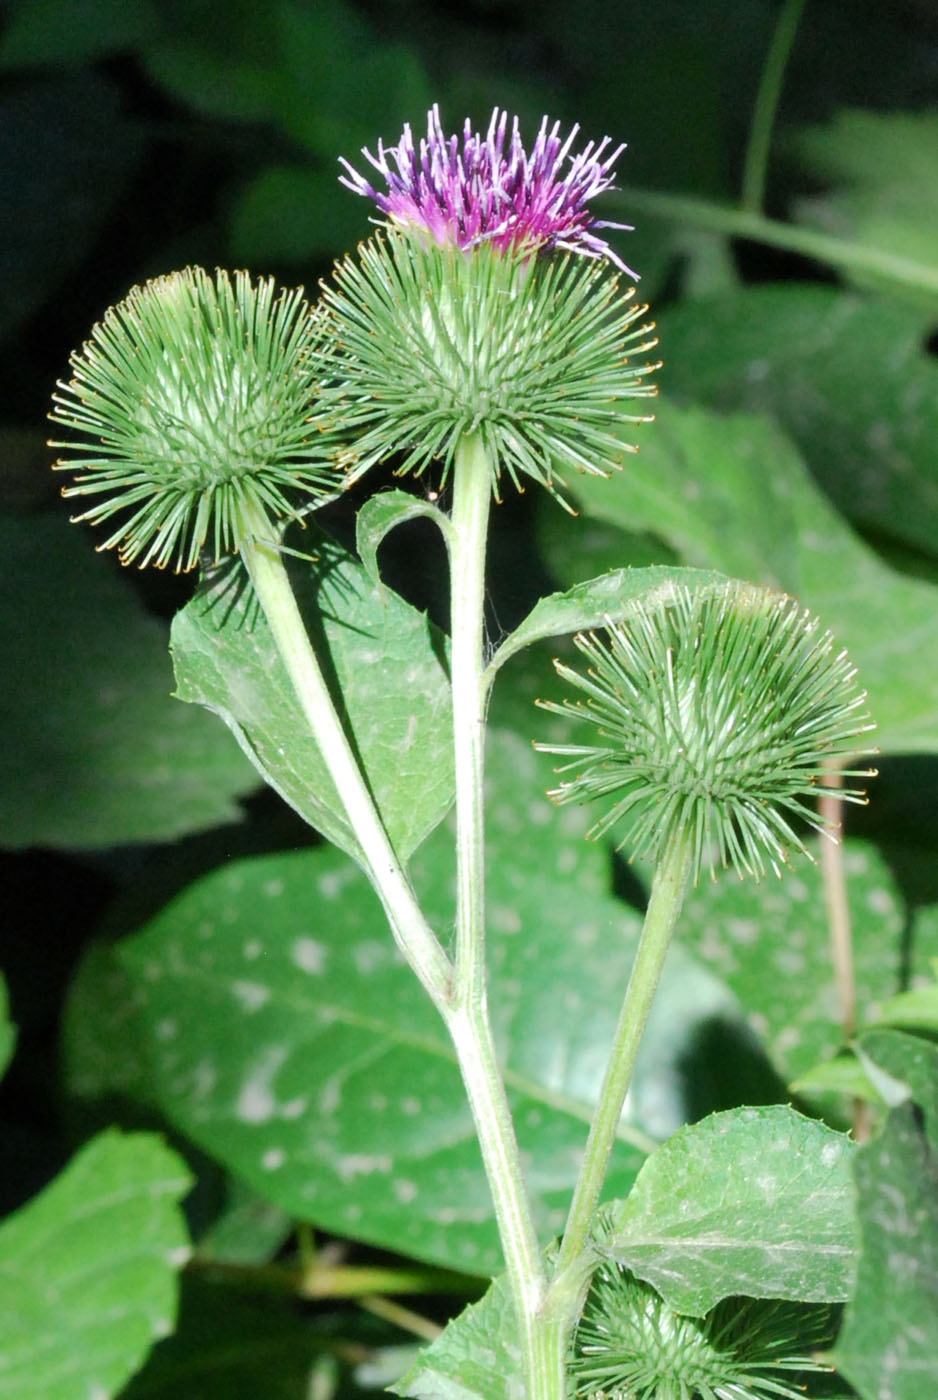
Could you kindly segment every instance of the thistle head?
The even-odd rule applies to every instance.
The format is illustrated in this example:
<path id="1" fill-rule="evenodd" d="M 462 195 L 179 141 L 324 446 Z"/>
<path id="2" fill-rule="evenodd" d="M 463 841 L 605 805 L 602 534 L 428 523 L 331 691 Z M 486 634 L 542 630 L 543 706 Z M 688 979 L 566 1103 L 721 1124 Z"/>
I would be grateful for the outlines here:
<path id="1" fill-rule="evenodd" d="M 198 267 L 138 285 L 93 328 L 89 341 L 71 357 L 72 379 L 59 385 L 50 419 L 72 435 L 49 444 L 64 451 L 55 468 L 73 473 L 74 481 L 62 491 L 66 497 L 94 497 L 94 503 L 74 519 L 118 523 L 99 548 L 117 547 L 122 561 L 191 570 L 207 548 L 215 559 L 236 549 L 250 522 L 296 519 L 302 505 L 317 504 L 337 494 L 337 475 L 309 419 L 319 366 L 320 328 L 300 290 L 276 294 L 273 281 L 219 271 L 214 278 Z"/>
<path id="2" fill-rule="evenodd" d="M 597 220 L 590 210 L 591 200 L 612 187 L 612 171 L 625 145 L 612 149 L 608 136 L 572 154 L 579 128 L 575 125 L 564 139 L 559 124 L 544 117 L 530 154 L 525 151 L 517 117 L 512 118 L 507 150 L 508 114 L 495 107 L 485 135 L 474 132 L 467 118 L 461 135 L 445 136 L 436 103 L 427 116 L 427 135 L 415 144 L 410 124 L 406 124 L 397 146 L 386 147 L 380 142 L 375 156 L 365 147 L 361 153 L 386 185 L 380 190 L 342 158 L 346 173 L 340 179 L 350 190 L 370 198 L 394 225 L 429 234 L 436 243 L 466 250 L 486 243 L 500 251 L 561 250 L 610 261 L 631 279 L 638 279 L 595 229 L 630 229 L 629 225 Z"/>
<path id="3" fill-rule="evenodd" d="M 576 1336 L 570 1366 L 575 1396 L 588 1400 L 688 1400 L 692 1395 L 721 1400 L 804 1400 L 806 1374 L 831 1370 L 816 1358 L 820 1348 L 831 1344 L 837 1326 L 830 1307 L 738 1298 L 724 1300 L 702 1319 L 677 1314 L 652 1287 L 616 1265 L 603 1265 L 596 1273 Z"/>
<path id="4" fill-rule="evenodd" d="M 320 400 L 329 427 L 348 444 L 339 464 L 354 477 L 394 451 L 403 454 L 399 471 L 421 474 L 432 461 L 440 462 L 444 481 L 460 439 L 477 432 L 493 465 L 492 491 L 498 497 L 501 472 L 520 489 L 525 476 L 556 492 L 566 468 L 604 476 L 621 466 L 624 454 L 635 449 L 622 443 L 621 425 L 648 421 L 648 415 L 626 412 L 629 400 L 655 395 L 648 377 L 656 366 L 643 358 L 656 343 L 645 305 L 635 305 L 603 266 L 565 254 L 537 260 L 483 243 L 469 250 L 427 243 L 393 228 L 378 234 L 338 266 L 322 297 L 331 330 L 331 381 Z"/>
<path id="5" fill-rule="evenodd" d="M 588 663 L 585 675 L 558 662 L 555 669 L 584 697 L 541 706 L 591 726 L 597 736 L 591 744 L 535 745 L 567 760 L 556 770 L 564 779 L 550 794 L 558 803 L 608 797 L 611 802 L 588 834 L 597 838 L 621 822 L 629 825 L 621 842 L 635 855 L 657 856 L 675 838 L 691 842 L 693 873 L 719 865 L 759 878 L 770 868 L 778 874 L 793 852 L 809 854 L 795 827 L 802 822 L 818 830 L 827 829 L 813 802 L 822 776 L 834 774 L 846 779 L 872 777 L 871 770 L 838 766 L 844 755 L 871 752 L 864 739 L 872 727 L 848 657 L 790 597 L 748 584 L 733 582 L 715 590 L 672 589 L 643 606 L 628 622 L 610 624 L 603 635 L 580 635 L 574 641 Z M 865 802 L 864 791 L 850 786 L 829 791 L 847 802 Z"/>

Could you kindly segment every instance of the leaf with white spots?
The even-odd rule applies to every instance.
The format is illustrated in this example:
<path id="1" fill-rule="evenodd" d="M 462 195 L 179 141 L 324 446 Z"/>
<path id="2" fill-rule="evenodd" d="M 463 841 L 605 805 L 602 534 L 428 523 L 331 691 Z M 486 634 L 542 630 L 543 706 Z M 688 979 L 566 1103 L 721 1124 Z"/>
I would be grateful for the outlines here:
<path id="1" fill-rule="evenodd" d="M 833 1356 L 836 1364 L 864 1400 L 929 1400 L 938 1393 L 938 1157 L 921 1131 L 915 1106 L 911 1101 L 892 1111 L 881 1135 L 855 1153 L 854 1172 L 860 1235 L 860 1252 L 856 1285 Z"/>
<path id="2" fill-rule="evenodd" d="M 665 539 L 685 563 L 777 587 L 795 596 L 846 647 L 869 696 L 869 710 L 878 727 L 873 738 L 882 749 L 906 753 L 938 749 L 938 587 L 894 572 L 855 535 L 812 479 L 796 448 L 769 419 L 746 416 L 723 417 L 707 409 L 664 403 L 656 408 L 656 423 L 628 470 L 608 481 L 581 477 L 570 486 L 584 515 L 628 531 L 648 530 Z M 595 570 L 596 560 L 585 555 L 578 564 L 584 573 Z M 563 555 L 571 562 L 569 541 Z"/>
<path id="3" fill-rule="evenodd" d="M 480 1301 L 469 1306 L 445 1328 L 440 1337 L 422 1351 L 415 1365 L 397 1382 L 389 1388 L 391 1392 L 408 1400 L 525 1400 L 525 1387 L 513 1305 L 505 1278 L 497 1278 Z"/>
<path id="4" fill-rule="evenodd" d="M 300 609 L 392 841 L 401 858 L 405 860 L 445 815 L 453 796 L 451 714 L 444 642 L 423 616 L 383 585 L 375 585 L 355 558 L 310 526 L 304 534 L 303 544 L 317 559 L 313 564 L 289 564 Z M 267 782 L 316 829 L 358 860 L 360 851 L 321 754 L 303 716 L 263 615 L 249 589 L 232 598 L 232 579 L 226 575 L 204 590 L 173 620 L 172 645 L 179 697 L 209 707 L 222 717 Z"/>
<path id="5" fill-rule="evenodd" d="M 0 841 L 8 847 L 59 846 L 85 849 L 137 842 L 165 841 L 238 819 L 237 798 L 255 790 L 258 780 L 229 736 L 208 716 L 173 699 L 166 625 L 144 611 L 130 587 L 63 516 L 33 515 L 0 520 L 0 553 L 4 568 L 4 605 L 0 619 L 0 645 L 5 675 L 16 681 L 3 687 L 0 705 L 3 733 L 17 738 L 0 749 Z"/>
<path id="6" fill-rule="evenodd" d="M 90 1141 L 48 1187 L 0 1226 L 0 1398 L 14 1400 L 109 1400 L 141 1365 L 153 1342 L 173 1331 L 177 1307 L 177 1273 L 189 1254 L 185 1224 L 177 1203 L 192 1183 L 185 1165 L 159 1138 L 143 1134 L 123 1135 L 111 1130 Z"/>
<path id="7" fill-rule="evenodd" d="M 856 1264 L 856 1222 L 849 1168 L 852 1143 L 844 1136 L 783 1106 L 731 1110 L 713 1115 L 674 1134 L 646 1163 L 628 1197 L 613 1207 L 611 1227 L 602 1251 L 653 1285 L 676 1310 L 701 1317 L 723 1298 L 732 1295 L 816 1302 L 840 1301 L 849 1296 Z"/>
<path id="8" fill-rule="evenodd" d="M 932 1152 L 938 1154 L 938 1045 L 923 1037 L 894 1030 L 877 1029 L 858 1037 L 857 1048 L 860 1059 L 891 1108 L 910 1100 L 919 1106 L 922 1118 L 922 1128 Z"/>
<path id="9" fill-rule="evenodd" d="M 908 541 L 934 554 L 938 551 L 938 462 L 934 449 L 938 426 L 938 366 L 926 346 L 922 312 L 886 298 L 861 297 L 827 286 L 786 285 L 737 287 L 729 294 L 685 302 L 661 316 L 661 343 L 667 346 L 667 390 L 721 411 L 771 413 L 797 446 L 823 491 L 819 504 L 831 501 L 849 519 L 880 534 Z M 770 478 L 775 469 L 771 456 L 761 463 L 754 459 L 752 487 L 741 495 L 744 510 L 762 492 L 767 527 L 775 520 L 777 489 Z M 696 471 L 683 485 L 708 488 Z M 825 534 L 829 505 L 817 519 L 817 529 Z M 723 475 L 719 448 L 708 466 Z M 743 534 L 738 522 L 732 532 L 737 539 Z M 930 246 L 934 246 L 932 223 L 928 222 Z M 642 439 L 642 453 L 653 436 Z"/>
<path id="10" fill-rule="evenodd" d="M 788 1081 L 805 1072 L 841 1045 L 836 983 L 831 961 L 820 865 L 804 863 L 777 882 L 706 881 L 688 892 L 677 932 L 681 942 L 728 983 L 746 1009 L 750 1026 L 761 1038 L 779 1074 Z M 899 986 L 909 954 L 914 972 L 924 973 L 938 949 L 938 930 L 916 925 L 906 946 L 907 920 L 900 889 L 888 865 L 873 845 L 849 839 L 843 845 L 853 938 L 858 1000 L 864 1020 L 874 1021 L 880 1004 Z M 809 849 L 816 854 L 818 842 L 808 842 Z"/>
<path id="11" fill-rule="evenodd" d="M 465 1094 L 444 1025 L 395 949 L 376 898 L 364 876 L 336 851 L 319 848 L 231 864 L 186 891 L 122 950 L 146 1035 L 145 1050 L 162 1109 L 191 1139 L 267 1199 L 324 1228 L 469 1272 L 494 1273 L 500 1264 L 496 1225 Z M 549 879 L 519 879 L 507 860 L 492 867 L 488 884 L 493 1017 L 539 1228 L 545 1240 L 562 1227 L 637 938 L 639 916 L 615 900 Z M 686 1117 L 687 1059 L 705 1024 L 737 1014 L 732 997 L 678 948 L 667 969 L 612 1164 L 610 1191 L 625 1192 L 655 1139 Z M 443 935 L 451 923 L 449 855 L 435 837 L 416 859 L 430 919 Z"/>
<path id="12" fill-rule="evenodd" d="M 779 881 L 741 882 L 727 879 L 703 883 L 688 892 L 677 932 L 680 942 L 732 989 L 747 1013 L 749 1025 L 759 1037 L 778 1073 L 789 1083 L 836 1053 L 843 1040 L 820 866 L 804 863 Z M 879 1021 L 881 1007 L 908 980 L 930 980 L 931 961 L 938 955 L 938 922 L 925 911 L 908 912 L 894 872 L 874 844 L 847 838 L 843 847 L 847 897 L 852 933 L 855 986 L 861 1030 Z M 807 843 L 816 856 L 820 842 Z"/>
<path id="13" fill-rule="evenodd" d="M 70 1094 L 83 1101 L 120 1097 L 140 1103 L 148 1103 L 150 1077 L 141 1044 L 137 1001 L 130 979 L 120 964 L 113 943 L 101 941 L 90 944 L 80 961 L 70 984 L 65 1009 L 62 1039 L 64 1080 Z M 172 1020 L 161 1031 L 172 1031 Z"/>

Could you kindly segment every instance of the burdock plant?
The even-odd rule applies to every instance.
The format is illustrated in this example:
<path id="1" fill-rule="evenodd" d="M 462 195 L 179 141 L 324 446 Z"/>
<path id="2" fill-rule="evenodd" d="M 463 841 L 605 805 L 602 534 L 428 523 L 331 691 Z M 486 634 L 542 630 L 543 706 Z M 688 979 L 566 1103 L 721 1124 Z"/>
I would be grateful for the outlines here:
<path id="1" fill-rule="evenodd" d="M 491 1377 L 491 1395 L 561 1400 L 583 1387 L 568 1370 L 572 1334 L 601 1254 L 596 1225 L 603 1178 L 647 1012 L 687 883 L 722 864 L 757 878 L 804 850 L 801 822 L 816 823 L 811 797 L 822 771 L 862 746 L 868 724 L 852 669 L 830 639 L 792 601 L 746 584 L 635 572 L 611 575 L 544 602 L 493 656 L 483 642 L 486 544 L 491 507 L 505 487 L 537 482 L 558 497 L 570 471 L 606 476 L 622 467 L 653 390 L 653 327 L 634 298 L 634 276 L 603 235 L 624 226 L 596 219 L 592 201 L 609 189 L 622 147 L 578 143 L 545 119 L 529 152 L 516 122 L 496 109 L 486 131 L 447 136 L 435 106 L 419 143 L 407 126 L 397 145 L 364 152 L 368 178 L 344 161 L 343 184 L 376 204 L 380 227 L 339 264 L 314 305 L 265 281 L 192 269 L 138 287 L 95 328 L 55 400 L 68 496 L 90 503 L 78 518 L 106 526 L 124 561 L 186 569 L 239 555 L 396 942 L 446 1023 L 471 1105 L 503 1246 L 508 1299 L 507 1364 Z M 614 827 L 621 844 L 658 862 L 647 918 L 562 1241 L 547 1253 L 537 1231 L 488 1013 L 483 810 L 485 723 L 491 688 L 501 663 L 528 641 L 579 627 L 587 672 L 558 667 L 578 698 L 547 705 L 592 726 L 591 743 L 549 746 L 563 758 L 557 801 L 605 799 L 593 835 Z M 451 487 L 450 511 L 402 491 L 379 492 L 362 506 L 358 524 L 363 558 L 373 571 L 378 540 L 395 524 L 419 512 L 430 517 L 443 534 L 449 557 L 456 912 L 452 945 L 444 944 L 425 916 L 362 765 L 359 737 L 295 603 L 282 535 L 383 461 Z M 595 1372 L 597 1391 L 632 1395 L 635 1385 Z M 431 1395 L 419 1371 L 400 1393 Z M 686 1329 L 674 1326 L 675 1345 L 687 1346 Z M 380 696 L 370 722 L 381 732 Z"/>

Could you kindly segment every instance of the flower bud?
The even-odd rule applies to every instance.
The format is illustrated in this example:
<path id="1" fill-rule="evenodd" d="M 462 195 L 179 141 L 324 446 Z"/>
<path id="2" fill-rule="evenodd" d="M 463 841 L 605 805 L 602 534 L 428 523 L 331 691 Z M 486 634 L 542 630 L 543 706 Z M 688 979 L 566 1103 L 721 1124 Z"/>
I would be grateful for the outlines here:
<path id="1" fill-rule="evenodd" d="M 556 670 L 586 698 L 540 705 L 596 729 L 594 744 L 535 745 L 568 760 L 555 771 L 567 776 L 549 795 L 560 803 L 608 796 L 613 801 L 588 834 L 600 836 L 622 821 L 629 824 L 621 842 L 634 855 L 657 856 L 677 836 L 691 841 L 693 873 L 719 865 L 760 878 L 769 866 L 778 874 L 792 852 L 808 853 L 793 823 L 827 829 L 812 800 L 823 774 L 848 778 L 873 776 L 870 770 L 837 767 L 837 756 L 869 752 L 863 737 L 873 728 L 847 655 L 791 597 L 745 583 L 731 582 L 719 589 L 694 592 L 683 587 L 655 600 L 624 622 L 609 625 L 604 635 L 579 635 L 574 642 L 589 664 L 585 675 L 557 662 Z M 850 787 L 824 791 L 847 802 L 866 802 L 864 791 Z"/>
<path id="2" fill-rule="evenodd" d="M 73 472 L 75 480 L 62 495 L 100 498 L 76 518 L 98 524 L 117 516 L 120 523 L 100 548 L 118 547 L 122 562 L 190 570 L 206 547 L 214 560 L 236 549 L 249 521 L 298 518 L 298 502 L 318 504 L 335 495 L 340 480 L 309 420 L 319 366 L 320 326 L 299 290 L 276 294 L 272 278 L 252 283 L 247 273 L 217 272 L 214 280 L 201 268 L 190 268 L 137 286 L 93 328 L 89 341 L 71 358 L 72 380 L 60 385 L 51 419 L 75 436 L 49 444 L 66 450 L 55 469 Z"/>

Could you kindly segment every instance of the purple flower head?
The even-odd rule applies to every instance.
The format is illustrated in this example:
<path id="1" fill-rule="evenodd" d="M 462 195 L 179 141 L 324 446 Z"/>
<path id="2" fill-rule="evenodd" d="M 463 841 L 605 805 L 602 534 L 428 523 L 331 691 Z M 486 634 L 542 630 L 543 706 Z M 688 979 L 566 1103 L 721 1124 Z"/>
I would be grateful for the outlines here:
<path id="1" fill-rule="evenodd" d="M 558 121 L 549 128 L 544 116 L 530 156 L 524 151 L 517 118 L 512 119 L 511 134 L 506 153 L 507 113 L 494 108 L 486 135 L 475 134 L 467 118 L 462 136 L 445 137 L 436 103 L 428 114 L 427 135 L 416 148 L 409 123 L 405 126 L 398 146 L 387 148 L 379 141 L 377 157 L 364 147 L 361 153 L 386 182 L 387 192 L 378 191 L 343 158 L 346 173 L 339 180 L 353 192 L 370 197 L 387 217 L 399 225 L 422 227 L 439 244 L 451 244 L 466 249 L 485 242 L 499 249 L 562 249 L 594 258 L 607 258 L 633 279 L 638 277 L 594 231 L 598 229 L 631 229 L 629 225 L 594 219 L 587 202 L 612 187 L 612 168 L 625 147 L 621 145 L 607 154 L 610 138 L 588 143 L 577 156 L 569 153 L 580 128 L 575 125 L 565 140 L 561 140 Z"/>

